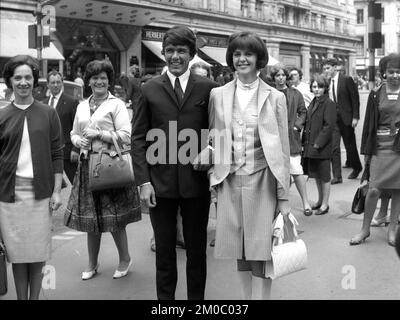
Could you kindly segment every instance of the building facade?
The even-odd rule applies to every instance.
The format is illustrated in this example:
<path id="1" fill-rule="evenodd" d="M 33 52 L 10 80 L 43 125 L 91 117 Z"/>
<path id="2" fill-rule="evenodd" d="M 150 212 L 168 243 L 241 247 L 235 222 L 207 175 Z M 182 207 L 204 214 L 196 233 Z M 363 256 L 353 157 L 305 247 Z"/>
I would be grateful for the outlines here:
<path id="1" fill-rule="evenodd" d="M 396 0 L 381 0 L 375 2 L 381 4 L 382 8 L 381 16 L 382 16 L 382 49 L 375 49 L 375 66 L 378 66 L 379 62 L 382 57 L 391 53 L 400 53 L 400 1 Z M 355 0 L 354 4 L 356 12 L 356 34 L 360 40 L 360 45 L 357 51 L 356 64 L 357 74 L 364 76 L 368 73 L 369 60 L 368 41 L 368 0 Z"/>
<path id="2" fill-rule="evenodd" d="M 199 45 L 199 57 L 219 69 L 226 65 L 225 56 L 228 36 L 232 33 L 245 30 L 257 33 L 265 42 L 271 57 L 287 65 L 300 67 L 304 73 L 304 79 L 308 80 L 313 73 L 320 72 L 323 59 L 330 57 L 335 57 L 344 64 L 349 74 L 354 74 L 356 69 L 356 54 L 361 45 L 360 37 L 355 37 L 356 15 L 353 0 L 326 0 L 322 2 L 314 0 L 155 0 L 151 1 L 139 0 L 110 0 L 106 1 L 90 0 L 71 1 L 67 0 L 50 0 L 42 2 L 55 6 L 56 24 L 51 36 L 52 43 L 64 57 L 63 61 L 48 60 L 47 68 L 60 67 L 68 78 L 73 78 L 78 71 L 84 69 L 87 62 L 95 58 L 109 58 L 118 72 L 125 72 L 135 57 L 138 61 L 144 73 L 154 74 L 159 73 L 165 64 L 161 55 L 161 42 L 164 32 L 172 26 L 181 24 L 190 26 L 197 34 Z M 38 1 L 30 0 L 3 0 L 0 4 L 0 10 L 9 12 L 13 11 L 32 16 Z"/>

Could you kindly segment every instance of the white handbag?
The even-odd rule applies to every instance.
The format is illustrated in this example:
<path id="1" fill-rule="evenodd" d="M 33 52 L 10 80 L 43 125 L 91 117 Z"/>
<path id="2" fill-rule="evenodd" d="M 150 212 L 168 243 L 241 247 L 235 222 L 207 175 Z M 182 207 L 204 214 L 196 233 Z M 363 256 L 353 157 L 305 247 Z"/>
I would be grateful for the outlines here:
<path id="1" fill-rule="evenodd" d="M 307 250 L 304 241 L 298 238 L 298 237 L 295 225 L 299 225 L 294 216 L 290 213 L 286 222 L 280 212 L 274 222 L 274 236 L 276 241 L 273 245 L 271 254 L 272 256 L 273 274 L 268 275 L 271 279 L 275 279 L 301 270 L 305 269 L 307 264 Z"/>

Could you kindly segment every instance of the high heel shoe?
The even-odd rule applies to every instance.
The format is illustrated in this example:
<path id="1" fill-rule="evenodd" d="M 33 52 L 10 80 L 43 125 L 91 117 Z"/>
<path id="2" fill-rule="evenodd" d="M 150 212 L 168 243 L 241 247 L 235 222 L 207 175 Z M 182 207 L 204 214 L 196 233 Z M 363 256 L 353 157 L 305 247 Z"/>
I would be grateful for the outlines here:
<path id="1" fill-rule="evenodd" d="M 313 210 L 316 210 L 320 208 L 321 206 L 321 204 L 315 204 L 311 206 L 312 211 Z"/>
<path id="2" fill-rule="evenodd" d="M 375 218 L 375 216 L 372 220 L 370 225 L 373 227 L 378 227 L 387 226 L 389 224 L 386 219 L 386 216 L 381 218 Z"/>
<path id="3" fill-rule="evenodd" d="M 329 209 L 329 205 L 325 208 L 327 209 L 321 210 L 321 208 L 319 208 L 315 214 L 316 215 L 323 215 L 327 213 L 328 213 Z"/>
<path id="4" fill-rule="evenodd" d="M 127 268 L 124 270 L 123 271 L 115 270 L 113 277 L 114 279 L 118 279 L 123 277 L 127 275 L 130 268 L 132 264 L 132 258 L 129 263 Z"/>
<path id="5" fill-rule="evenodd" d="M 370 235 L 370 233 L 367 234 L 367 235 L 362 238 L 358 240 L 354 240 L 354 238 L 351 239 L 349 243 L 349 245 L 353 246 L 355 245 L 359 245 L 364 242 L 365 242 L 365 241 Z"/>
<path id="6" fill-rule="evenodd" d="M 82 280 L 88 280 L 94 277 L 97 273 L 98 267 L 99 269 L 99 264 L 97 264 L 97 265 L 93 270 L 87 271 L 82 272 Z"/>

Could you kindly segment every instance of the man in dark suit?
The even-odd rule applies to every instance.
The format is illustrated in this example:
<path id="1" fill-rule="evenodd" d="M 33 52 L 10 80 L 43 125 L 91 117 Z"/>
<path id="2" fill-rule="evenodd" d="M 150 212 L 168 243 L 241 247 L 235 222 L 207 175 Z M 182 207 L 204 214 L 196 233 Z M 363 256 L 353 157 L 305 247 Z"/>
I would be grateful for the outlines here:
<path id="1" fill-rule="evenodd" d="M 50 92 L 50 96 L 43 100 L 43 102 L 55 108 L 59 116 L 63 132 L 64 154 L 64 170 L 70 182 L 72 183 L 76 172 L 79 154 L 79 150 L 73 146 L 70 137 L 70 132 L 71 132 L 76 111 L 79 101 L 68 95 L 63 92 L 63 76 L 57 71 L 54 70 L 47 74 L 47 85 Z"/>
<path id="2" fill-rule="evenodd" d="M 337 113 L 337 117 L 336 126 L 334 130 L 332 139 L 333 143 L 332 169 L 333 175 L 332 184 L 342 183 L 341 162 L 340 137 L 342 137 L 346 149 L 347 159 L 347 165 L 353 169 L 347 179 L 356 179 L 362 170 L 362 166 L 360 160 L 357 148 L 355 136 L 355 129 L 359 120 L 359 106 L 360 108 L 358 88 L 352 78 L 339 73 L 336 69 L 337 63 L 336 59 L 332 58 L 326 60 L 323 64 L 323 70 L 325 74 L 330 80 L 330 84 L 329 97 L 336 103 Z"/>
<path id="3" fill-rule="evenodd" d="M 133 119 L 132 140 L 132 152 L 136 181 L 140 188 L 140 198 L 150 209 L 150 216 L 155 236 L 156 248 L 156 282 L 158 299 L 174 300 L 177 282 L 176 237 L 177 212 L 179 207 L 182 216 L 183 232 L 186 249 L 187 262 L 186 266 L 187 292 L 188 299 L 204 299 L 206 276 L 206 249 L 208 216 L 210 201 L 209 184 L 206 172 L 199 172 L 194 170 L 191 162 L 205 146 L 201 144 L 201 129 L 208 129 L 208 106 L 210 90 L 218 85 L 206 78 L 190 73 L 189 63 L 196 54 L 196 36 L 188 27 L 173 27 L 166 32 L 163 39 L 162 51 L 168 67 L 168 72 L 145 83 L 141 88 L 142 93 Z"/>

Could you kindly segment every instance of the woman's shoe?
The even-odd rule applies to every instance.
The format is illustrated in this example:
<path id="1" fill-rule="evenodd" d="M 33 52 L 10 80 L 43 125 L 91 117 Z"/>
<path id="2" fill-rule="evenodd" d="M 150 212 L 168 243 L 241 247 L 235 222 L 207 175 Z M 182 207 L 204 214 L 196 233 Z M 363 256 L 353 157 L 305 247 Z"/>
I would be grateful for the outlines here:
<path id="1" fill-rule="evenodd" d="M 392 235 L 394 236 L 390 236 L 388 233 L 388 244 L 391 246 L 395 247 L 396 241 L 396 232 Z"/>
<path id="2" fill-rule="evenodd" d="M 364 242 L 365 242 L 365 241 L 370 235 L 370 233 L 367 234 L 367 235 L 362 238 L 358 239 L 356 239 L 352 238 L 349 243 L 349 245 L 353 246 L 355 245 L 359 245 Z"/>
<path id="3" fill-rule="evenodd" d="M 378 227 L 387 226 L 389 224 L 386 220 L 386 216 L 381 218 L 375 218 L 375 216 L 372 220 L 370 225 L 373 227 Z"/>
<path id="4" fill-rule="evenodd" d="M 82 280 L 88 280 L 94 277 L 97 273 L 98 267 L 99 269 L 99 264 L 97 264 L 97 265 L 94 269 L 90 271 L 86 271 L 82 272 Z"/>
<path id="5" fill-rule="evenodd" d="M 319 209 L 318 210 L 315 214 L 316 215 L 323 215 L 327 213 L 328 213 L 329 209 L 329 204 L 326 209 L 323 210 Z"/>
<path id="6" fill-rule="evenodd" d="M 315 204 L 311 206 L 312 211 L 313 210 L 316 210 L 320 208 L 321 206 L 321 204 Z"/>
<path id="7" fill-rule="evenodd" d="M 305 216 L 311 216 L 313 212 L 312 213 L 312 209 L 305 209 L 303 212 Z"/>
<path id="8" fill-rule="evenodd" d="M 120 271 L 117 269 L 114 273 L 113 277 L 114 279 L 118 279 L 123 277 L 127 275 L 130 268 L 132 264 L 132 258 L 129 263 L 127 268 L 125 269 L 126 270 Z"/>

